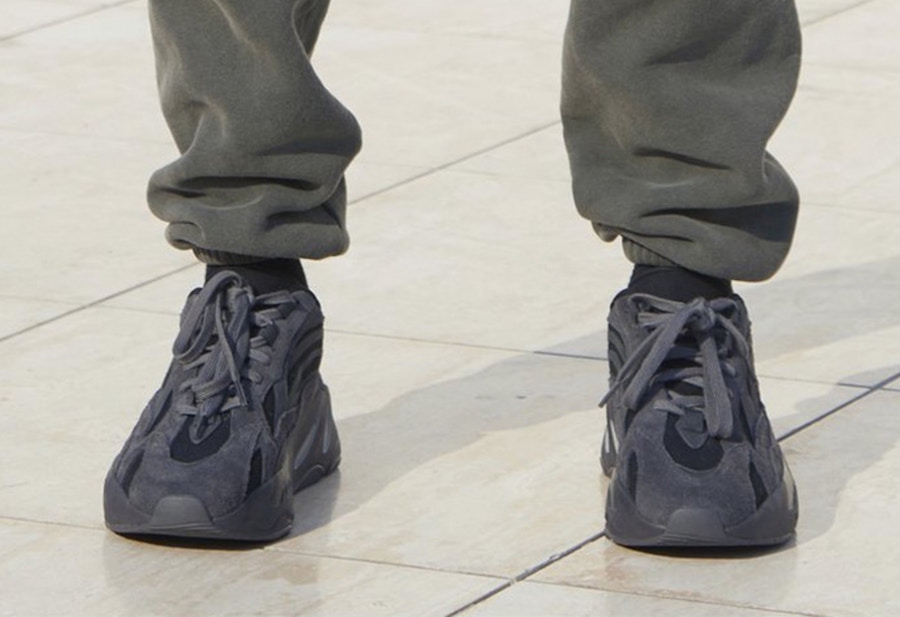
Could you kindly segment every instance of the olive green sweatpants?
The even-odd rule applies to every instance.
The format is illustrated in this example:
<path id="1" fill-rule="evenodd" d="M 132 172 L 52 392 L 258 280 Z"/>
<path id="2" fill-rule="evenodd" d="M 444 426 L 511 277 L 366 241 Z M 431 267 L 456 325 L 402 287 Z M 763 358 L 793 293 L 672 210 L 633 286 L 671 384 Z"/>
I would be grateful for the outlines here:
<path id="1" fill-rule="evenodd" d="M 774 274 L 790 248 L 799 198 L 789 176 L 766 151 L 767 142 L 786 110 L 795 90 L 800 58 L 800 36 L 795 8 L 791 0 L 572 0 L 564 45 L 561 108 L 576 207 L 604 240 L 621 237 L 626 254 L 635 263 L 679 265 L 702 273 L 730 279 L 761 280 Z M 211 263 L 238 263 L 266 257 L 323 258 L 347 250 L 345 170 L 361 146 L 360 129 L 352 114 L 336 100 L 319 80 L 309 62 L 329 0 L 149 0 L 162 107 L 181 155 L 150 178 L 149 200 L 152 211 L 168 224 L 167 237 L 175 247 L 193 249 L 201 260 Z"/>

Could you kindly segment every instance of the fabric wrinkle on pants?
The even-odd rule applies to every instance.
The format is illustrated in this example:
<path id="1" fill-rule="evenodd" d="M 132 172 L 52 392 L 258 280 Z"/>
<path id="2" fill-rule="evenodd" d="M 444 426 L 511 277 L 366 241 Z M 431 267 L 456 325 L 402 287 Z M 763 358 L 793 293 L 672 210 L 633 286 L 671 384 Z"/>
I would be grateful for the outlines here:
<path id="1" fill-rule="evenodd" d="M 759 280 L 771 277 L 783 261 L 791 243 L 797 214 L 798 194 L 788 175 L 764 148 L 785 113 L 796 89 L 800 57 L 800 33 L 794 3 L 783 0 L 602 0 L 573 0 L 566 34 L 561 109 L 577 207 L 606 241 L 621 235 L 629 259 L 651 265 L 677 265 L 709 275 L 728 279 Z"/>
<path id="2" fill-rule="evenodd" d="M 799 196 L 788 175 L 766 150 L 767 142 L 786 111 L 795 90 L 800 58 L 800 37 L 796 11 L 791 0 L 572 0 L 564 45 L 561 109 L 576 206 L 604 240 L 622 237 L 626 255 L 636 263 L 677 265 L 720 278 L 758 280 L 772 276 L 784 259 L 792 241 Z M 234 263 L 267 257 L 322 258 L 347 250 L 345 171 L 362 142 L 356 119 L 321 84 L 308 60 L 329 5 L 327 0 L 151 0 L 150 4 L 162 105 L 182 156 L 152 176 L 149 191 L 151 210 L 168 224 L 167 237 L 174 246 L 193 249 L 202 260 L 213 263 Z"/>
<path id="3" fill-rule="evenodd" d="M 328 6 L 327 0 L 214 0 L 151 0 L 150 7 L 162 107 L 182 156 L 152 176 L 147 194 L 152 212 L 168 223 L 167 238 L 178 248 L 192 248 L 204 262 L 231 263 L 274 257 L 320 258 L 345 252 L 349 240 L 345 225 L 346 192 L 343 172 L 361 146 L 361 133 L 355 118 L 326 90 L 311 67 L 309 60 Z"/>

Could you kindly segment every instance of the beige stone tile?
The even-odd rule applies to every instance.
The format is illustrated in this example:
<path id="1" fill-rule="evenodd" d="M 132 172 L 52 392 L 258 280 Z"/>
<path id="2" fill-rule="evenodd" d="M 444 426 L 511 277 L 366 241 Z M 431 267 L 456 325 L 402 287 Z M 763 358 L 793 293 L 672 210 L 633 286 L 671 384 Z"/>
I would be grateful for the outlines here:
<path id="1" fill-rule="evenodd" d="M 900 138 L 900 124 L 894 111 L 896 101 L 900 93 L 900 80 L 896 73 L 884 70 L 872 71 L 843 66 L 819 65 L 811 61 L 802 68 L 799 88 L 791 108 L 770 144 L 770 149 L 792 175 L 799 188 L 803 204 L 840 204 L 849 203 L 841 197 L 859 185 L 897 165 L 900 156 L 893 144 Z M 821 45 L 832 45 L 831 41 L 823 40 Z M 865 202 L 852 205 L 866 208 Z"/>
<path id="2" fill-rule="evenodd" d="M 347 255 L 320 262 L 304 262 L 310 285 L 322 301 L 329 330 L 517 349 L 550 349 L 566 353 L 605 357 L 605 339 L 597 333 L 605 324 L 608 302 L 627 282 L 630 268 L 617 246 L 602 244 L 575 211 L 566 182 L 469 173 L 441 172 L 350 206 L 351 249 Z M 191 269 L 110 301 L 111 306 L 169 312 L 179 312 L 187 292 L 202 281 L 200 269 Z"/>
<path id="3" fill-rule="evenodd" d="M 892 212 L 858 211 L 851 208 L 837 207 L 801 207 L 793 245 L 784 265 L 772 281 L 757 285 L 740 286 L 749 295 L 750 289 L 759 290 L 769 288 L 779 282 L 791 287 L 794 281 L 805 278 L 818 278 L 829 279 L 843 272 L 846 278 L 861 278 L 855 274 L 847 277 L 847 272 L 874 270 L 858 282 L 871 283 L 870 278 L 883 273 L 876 264 L 890 262 L 900 256 L 900 245 L 896 241 L 894 226 L 900 223 L 900 215 Z M 889 288 L 897 279 L 891 276 L 888 268 L 884 286 Z"/>
<path id="4" fill-rule="evenodd" d="M 657 554 L 627 550 L 601 540 L 536 575 L 540 581 L 600 589 L 822 615 L 890 615 L 900 611 L 894 583 L 900 573 L 897 557 L 900 540 L 888 527 L 900 499 L 895 482 L 900 464 L 900 418 L 895 411 L 900 401 L 899 393 L 880 392 L 872 395 L 792 437 L 784 445 L 800 490 L 801 513 L 796 543 L 781 550 L 745 553 Z"/>
<path id="5" fill-rule="evenodd" d="M 511 577 L 601 530 L 603 497 L 595 451 L 599 438 L 598 415 L 595 409 L 570 413 L 570 417 L 507 430 L 485 428 L 479 433 L 476 423 L 462 420 L 466 428 L 445 429 L 454 417 L 444 411 L 439 418 L 426 421 L 450 433 L 439 439 L 428 435 L 425 428 L 385 430 L 375 425 L 364 434 L 372 436 L 372 443 L 360 446 L 354 422 L 344 432 L 349 449 L 344 467 L 338 480 L 312 489 L 301 506 L 296 536 L 278 545 L 280 549 L 312 554 L 321 554 Z M 478 424 L 491 426 L 499 421 L 481 417 Z M 328 512 L 328 525 L 320 525 L 323 510 Z M 410 432 L 425 437 L 420 441 L 411 441 Z M 448 445 L 458 445 L 457 451 L 448 451 Z M 393 447 L 398 454 L 382 454 Z"/>
<path id="6" fill-rule="evenodd" d="M 595 446 L 599 439 L 596 383 L 603 382 L 603 364 L 591 361 L 329 333 L 323 372 L 334 393 L 334 404 L 346 451 L 342 477 L 301 502 L 313 504 L 300 518 L 298 532 L 330 522 L 331 513 L 314 509 L 322 500 L 337 499 L 337 512 L 349 519 L 348 533 L 361 533 L 374 525 L 365 512 L 376 511 L 383 522 L 396 497 L 426 504 L 417 495 L 420 488 L 452 494 L 455 512 L 471 510 L 470 498 L 481 498 L 499 486 L 513 503 L 528 502 L 532 495 L 515 482 L 548 490 L 551 495 L 571 484 L 576 490 L 584 477 L 578 474 L 556 486 L 540 474 L 548 468 L 561 475 L 570 457 L 583 458 L 592 494 L 596 477 Z M 101 527 L 100 488 L 109 464 L 165 372 L 177 324 L 176 316 L 117 309 L 87 309 L 61 320 L 0 343 L 4 356 L 14 360 L 0 367 L 0 483 L 4 488 L 0 516 Z M 504 526 L 502 509 L 477 516 L 471 525 L 486 537 Z M 507 477 L 498 471 L 542 451 L 541 459 Z M 406 549 L 422 548 L 431 535 L 443 532 L 425 529 Z M 514 447 L 520 430 L 534 445 L 521 452 Z M 331 534 L 332 522 L 315 538 L 319 549 Z M 460 479 L 481 475 L 485 478 L 469 490 Z M 594 505 L 582 513 L 588 523 L 596 521 Z M 543 459 L 548 440 L 554 441 L 555 455 Z M 538 508 L 523 518 L 523 523 L 546 514 Z M 375 535 L 368 552 L 375 554 L 383 537 Z M 542 436 L 542 427 L 557 427 L 553 436 Z M 571 520 L 560 529 L 579 528 Z"/>
<path id="7" fill-rule="evenodd" d="M 13 297 L 0 296 L 0 339 L 10 336 L 23 329 L 56 317 L 76 308 L 77 305 L 54 302 L 48 302 L 22 299 Z"/>
<path id="8" fill-rule="evenodd" d="M 561 43 L 542 43 L 504 38 L 381 30 L 364 27 L 338 27 L 324 30 L 314 61 L 322 81 L 355 113 L 363 128 L 364 148 L 358 160 L 368 163 L 432 167 L 443 165 L 558 120 L 558 99 Z"/>
<path id="9" fill-rule="evenodd" d="M 777 438 L 828 413 L 863 393 L 865 388 L 841 386 L 783 379 L 760 377 L 761 396 Z"/>
<path id="10" fill-rule="evenodd" d="M 445 614 L 494 587 L 496 580 L 348 561 L 347 557 L 512 576 L 600 530 L 604 487 L 596 460 L 603 412 L 594 407 L 606 386 L 605 362 L 486 349 L 544 349 L 602 358 L 607 303 L 629 274 L 618 247 L 603 247 L 573 211 L 558 125 L 527 134 L 557 120 L 559 37 L 565 7 L 536 2 L 431 4 L 405 0 L 333 3 L 316 60 L 325 82 L 356 111 L 364 125 L 366 148 L 349 178 L 352 200 L 507 140 L 511 143 L 352 207 L 350 222 L 355 244 L 349 256 L 307 268 L 329 316 L 325 373 L 333 392 L 347 459 L 341 473 L 298 497 L 295 536 L 265 552 L 194 551 L 133 544 L 101 532 L 100 487 L 108 464 L 165 369 L 184 296 L 203 276 L 199 265 L 109 302 L 111 309 L 85 311 L 1 343 L 0 404 L 0 515 L 91 527 L 79 530 L 0 522 L 0 615 L 11 598 L 33 613 L 110 614 L 246 614 L 249 599 L 264 598 L 263 613 Z M 899 371 L 897 300 L 896 120 L 892 114 L 897 92 L 893 0 L 879 0 L 822 21 L 806 31 L 807 60 L 797 101 L 772 147 L 799 182 L 805 201 L 795 251 L 772 283 L 741 288 L 751 307 L 764 396 L 779 434 L 807 422 L 861 392 L 835 383 L 871 385 Z M 57 307 L 89 302 L 192 262 L 162 241 L 162 227 L 142 207 L 146 175 L 173 154 L 157 107 L 143 1 L 84 17 L 0 45 L 0 148 L 16 154 L 0 171 L 14 225 L 0 228 L 1 283 L 13 298 L 0 298 L 0 320 L 6 329 L 54 315 Z M 479 609 L 490 614 L 516 614 L 539 607 L 577 615 L 647 606 L 647 612 L 738 611 L 737 605 L 823 614 L 890 614 L 900 610 L 889 591 L 897 574 L 893 536 L 879 531 L 896 505 L 896 393 L 885 390 L 788 440 L 786 453 L 799 479 L 803 512 L 796 549 L 735 559 L 679 559 L 628 552 L 599 541 L 538 576 L 559 585 L 516 585 Z M 800 0 L 801 15 L 808 23 L 843 7 L 840 0 Z"/>
<path id="11" fill-rule="evenodd" d="M 111 308 L 175 315 L 179 315 L 183 308 L 188 294 L 194 289 L 203 285 L 205 274 L 205 266 L 199 262 L 195 264 L 156 281 L 106 301 L 101 306 Z M 173 336 L 178 323 L 174 318 L 171 322 Z"/>
<path id="12" fill-rule="evenodd" d="M 84 2 L 66 2 L 46 0 L 4 0 L 3 9 L 3 19 L 0 25 L 0 40 L 14 36 L 20 33 L 65 19 L 76 16 L 86 8 L 99 3 L 85 0 Z"/>
<path id="13" fill-rule="evenodd" d="M 429 172 L 428 168 L 424 167 L 397 165 L 387 165 L 362 161 L 353 161 L 346 174 L 351 217 L 356 200 L 363 200 L 377 192 L 383 191 L 401 183 L 407 182 Z"/>
<path id="14" fill-rule="evenodd" d="M 4 213 L 6 224 L 0 227 L 0 260 L 6 265 L 0 273 L 0 288 L 18 298 L 79 303 L 90 302 L 177 269 L 192 262 L 192 258 L 169 248 L 163 237 L 164 225 L 150 215 L 145 205 L 146 176 L 169 148 L 144 143 L 138 148 L 126 141 L 42 134 L 33 132 L 0 131 L 0 148 L 16 153 L 0 169 L 0 182 L 5 190 Z"/>
<path id="15" fill-rule="evenodd" d="M 107 469 L 153 390 L 160 384 L 168 362 L 176 321 L 169 315 L 88 309 L 0 343 L 3 355 L 10 360 L 0 364 L 0 484 L 3 488 L 0 503 L 0 516 L 59 522 L 95 527 L 102 527 L 101 498 L 102 483 Z"/>
<path id="16" fill-rule="evenodd" d="M 801 14 L 808 9 L 820 16 L 830 13 L 836 14 L 804 29 L 804 61 L 798 93 L 785 121 L 772 141 L 772 149 L 796 179 L 805 202 L 839 204 L 861 208 L 883 208 L 896 211 L 895 199 L 885 208 L 884 203 L 870 203 L 871 197 L 884 193 L 884 175 L 900 161 L 893 145 L 900 137 L 900 124 L 894 110 L 900 87 L 897 71 L 896 36 L 891 24 L 896 21 L 897 5 L 889 1 L 857 2 L 822 0 L 800 3 Z M 882 188 L 866 189 L 872 181 L 881 182 Z"/>
<path id="17" fill-rule="evenodd" d="M 513 352 L 373 336 L 347 334 L 326 331 L 322 371 L 330 387 L 335 414 L 340 420 L 349 422 L 343 432 L 365 429 L 374 419 L 368 415 L 387 409 L 410 394 L 440 386 L 444 383 L 452 384 L 483 372 L 498 364 L 521 356 Z M 403 417 L 400 426 L 385 426 L 387 442 L 378 446 L 389 447 L 391 430 L 426 430 L 425 423 L 414 417 Z M 476 425 L 480 418 L 476 415 L 471 418 Z M 401 425 L 406 422 L 413 425 L 407 428 Z M 505 387 L 514 388 L 514 384 L 506 383 Z M 501 390 L 503 386 L 498 384 L 496 389 Z M 422 452 L 427 452 L 423 445 Z"/>
<path id="18" fill-rule="evenodd" d="M 542 349 L 583 338 L 590 354 L 606 344 L 592 335 L 605 325 L 608 302 L 627 281 L 630 268 L 617 246 L 604 245 L 575 212 L 567 182 L 444 171 L 357 204 L 351 215 L 350 231 L 353 238 L 350 252 L 341 258 L 307 265 L 310 277 L 325 306 L 330 329 L 518 349 Z"/>
<path id="19" fill-rule="evenodd" d="M 824 65 L 854 68 L 879 68 L 893 70 L 900 68 L 900 59 L 897 55 L 897 41 L 895 25 L 900 17 L 900 6 L 892 0 L 874 0 L 869 2 L 859 2 L 851 9 L 809 27 L 805 33 L 804 57 L 807 65 Z"/>
<path id="20" fill-rule="evenodd" d="M 463 0 L 450 4 L 417 2 L 413 0 L 383 0 L 377 3 L 353 2 L 335 3 L 330 10 L 328 25 L 336 27 L 365 27 L 390 31 L 408 31 L 432 34 L 461 34 L 486 38 L 513 38 L 535 41 L 558 42 L 562 35 L 568 8 L 566 3 L 549 4 L 538 0 L 520 0 L 514 3 L 506 2 L 483 3 L 476 0 Z"/>
<path id="21" fill-rule="evenodd" d="M 900 372 L 900 342 L 900 327 L 891 327 L 849 336 L 836 336 L 835 340 L 812 348 L 800 349 L 785 354 L 779 358 L 760 363 L 759 372 L 764 375 L 777 375 L 788 378 L 811 379 L 846 384 L 873 386 Z"/>
<path id="22" fill-rule="evenodd" d="M 365 164 L 429 167 L 445 164 L 557 119 L 560 41 L 545 43 L 519 39 L 426 32 L 398 32 L 340 25 L 325 29 L 314 59 L 326 84 L 358 115 L 364 127 L 366 147 L 360 159 Z M 130 138 L 165 143 L 169 140 L 157 106 L 149 35 L 144 5 L 126 4 L 55 26 L 52 32 L 33 32 L 0 50 L 4 64 L 12 68 L 2 76 L 0 127 Z M 102 58 L 103 72 L 94 70 Z"/>
<path id="23" fill-rule="evenodd" d="M 518 617 L 598 617 L 627 617 L 656 615 L 702 617 L 720 617 L 724 615 L 739 617 L 762 617 L 779 613 L 742 608 L 736 606 L 694 602 L 631 594 L 617 593 L 576 587 L 538 583 L 523 582 L 461 613 L 465 616 Z"/>
<path id="24" fill-rule="evenodd" d="M 862 209 L 879 210 L 895 213 L 900 212 L 900 200 L 897 199 L 898 187 L 900 187 L 900 164 L 896 164 L 886 170 L 865 179 L 853 187 L 840 194 L 834 202 L 838 205 Z"/>
<path id="25" fill-rule="evenodd" d="M 746 298 L 754 327 L 754 344 L 759 374 L 797 380 L 816 380 L 831 383 L 873 385 L 900 370 L 896 333 L 900 325 L 900 318 L 893 308 L 900 299 L 900 245 L 896 241 L 896 230 L 900 217 L 892 213 L 822 207 L 802 209 L 794 248 L 783 269 L 772 281 L 757 285 L 740 285 L 737 289 Z"/>
<path id="26" fill-rule="evenodd" d="M 467 377 L 445 380 L 396 398 L 375 412 L 343 420 L 340 425 L 345 447 L 345 460 L 340 477 L 312 489 L 301 501 L 297 536 L 279 545 L 283 549 L 512 577 L 591 536 L 601 528 L 605 486 L 598 463 L 603 414 L 595 408 L 597 384 L 606 378 L 603 362 L 532 356 L 515 356 Z M 763 386 L 776 430 L 781 433 L 824 414 L 859 393 L 857 389 L 764 380 Z M 349 381 L 343 390 L 346 404 L 352 408 L 351 399 L 367 399 L 365 393 L 354 393 Z"/>
<path id="27" fill-rule="evenodd" d="M 105 532 L 0 520 L 0 586 L 4 590 L 0 615 L 81 615 L 95 617 L 119 615 L 371 615 L 444 615 L 498 585 L 496 580 L 467 575 L 291 554 L 280 551 L 223 547 L 211 549 L 145 544 L 125 540 Z"/>
<path id="28" fill-rule="evenodd" d="M 340 476 L 311 489 L 300 501 L 295 537 L 279 544 L 279 549 L 478 573 L 512 576 L 600 530 L 602 523 L 602 497 L 597 450 L 600 438 L 600 412 L 596 408 L 596 383 L 603 380 L 602 365 L 594 361 L 527 355 L 511 355 L 458 377 L 459 369 L 417 388 L 403 392 L 376 409 L 338 422 L 345 453 Z M 352 410 L 368 401 L 364 384 L 373 377 L 356 374 L 365 389 L 356 392 L 348 381 L 342 391 L 340 373 L 332 383 L 341 407 Z M 356 354 L 379 352 L 357 346 Z M 389 382 L 398 377 L 388 371 Z"/>
<path id="29" fill-rule="evenodd" d="M 806 26 L 810 24 L 832 18 L 840 18 L 840 14 L 844 11 L 851 8 L 855 5 L 860 4 L 860 0 L 796 0 L 795 2 L 802 24 Z"/>
<path id="30" fill-rule="evenodd" d="M 453 170 L 529 179 L 546 179 L 570 183 L 570 174 L 565 145 L 563 139 L 561 123 L 557 123 L 501 147 L 472 158 L 452 167 Z"/>
<path id="31" fill-rule="evenodd" d="M 137 2 L 111 8 L 24 35 L 0 46 L 0 60 L 4 67 L 0 80 L 0 128 L 99 136 L 121 139 L 138 139 L 168 144 L 168 136 L 157 103 L 152 51 L 145 2 Z"/>
<path id="32" fill-rule="evenodd" d="M 332 386 L 345 453 L 341 474 L 300 495 L 295 537 L 277 546 L 284 550 L 511 575 L 599 530 L 602 507 L 596 451 L 600 429 L 596 384 L 603 381 L 601 362 L 332 334 L 324 373 Z M 114 309 L 90 309 L 2 343 L 3 353 L 17 360 L 0 375 L 0 435 L 0 486 L 4 487 L 0 516 L 101 528 L 100 490 L 106 469 L 165 370 L 175 317 Z"/>
<path id="33" fill-rule="evenodd" d="M 900 374 L 898 377 L 887 383 L 883 388 L 887 390 L 900 391 Z"/>
<path id="34" fill-rule="evenodd" d="M 174 315 L 105 309 L 90 309 L 0 343 L 5 356 L 14 359 L 0 366 L 0 424 L 2 431 L 0 454 L 0 486 L 5 486 L 5 498 L 0 504 L 1 515 L 98 527 L 102 525 L 99 496 L 105 472 L 148 399 L 161 382 L 171 356 L 171 347 L 179 322 Z M 391 370 L 372 373 L 365 364 L 353 371 L 339 369 L 344 362 L 352 364 L 359 357 L 371 363 L 380 357 L 377 353 L 361 354 L 357 351 L 365 342 L 358 344 L 350 337 L 330 337 L 326 361 L 337 360 L 334 378 L 336 411 L 349 414 L 370 412 L 373 407 L 358 406 L 370 398 L 373 405 L 389 400 L 405 387 L 414 387 L 466 366 L 479 358 L 479 351 L 427 348 L 417 354 L 401 353 L 387 345 L 393 356 L 405 355 L 405 363 L 395 362 Z M 344 402 L 344 392 L 361 397 Z M 46 500 L 48 493 L 59 497 L 55 501 Z M 60 467 L 59 460 L 70 462 Z"/>

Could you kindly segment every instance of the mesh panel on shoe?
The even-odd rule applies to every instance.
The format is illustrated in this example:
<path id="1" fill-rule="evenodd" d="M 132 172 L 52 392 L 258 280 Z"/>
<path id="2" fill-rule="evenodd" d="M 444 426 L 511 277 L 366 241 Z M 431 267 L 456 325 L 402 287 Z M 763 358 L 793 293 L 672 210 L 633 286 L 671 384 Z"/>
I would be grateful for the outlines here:
<path id="1" fill-rule="evenodd" d="M 263 467 L 262 454 L 261 450 L 258 447 L 254 452 L 250 462 L 250 467 L 248 475 L 248 481 L 246 491 L 247 497 L 262 484 Z"/>

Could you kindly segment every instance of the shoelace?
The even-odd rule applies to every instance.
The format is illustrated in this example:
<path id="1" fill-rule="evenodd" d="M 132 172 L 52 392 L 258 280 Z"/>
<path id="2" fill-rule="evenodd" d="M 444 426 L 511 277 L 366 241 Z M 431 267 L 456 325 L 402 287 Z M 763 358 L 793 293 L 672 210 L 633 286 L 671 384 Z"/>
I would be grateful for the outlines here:
<path id="1" fill-rule="evenodd" d="M 217 426 L 220 413 L 249 407 L 249 400 L 243 384 L 244 377 L 253 383 L 261 383 L 262 375 L 254 367 L 255 362 L 266 366 L 271 360 L 268 351 L 279 331 L 274 320 L 285 316 L 282 307 L 294 302 L 288 291 L 256 298 L 250 288 L 242 286 L 242 279 L 233 272 L 223 271 L 211 278 L 195 298 L 183 317 L 180 330 L 173 346 L 173 353 L 188 371 L 198 369 L 196 375 L 181 384 L 181 392 L 191 391 L 193 403 L 182 402 L 175 408 L 182 414 L 195 416 L 190 433 L 191 439 L 200 442 L 209 430 Z M 257 333 L 251 339 L 251 328 Z"/>
<path id="2" fill-rule="evenodd" d="M 725 315 L 734 311 L 737 305 L 733 300 L 725 298 L 710 300 L 699 299 L 687 304 L 669 301 L 651 296 L 634 295 L 632 301 L 643 303 L 644 308 L 638 315 L 638 323 L 651 332 L 625 362 L 610 389 L 601 402 L 601 406 L 605 405 L 613 393 L 624 386 L 623 401 L 626 408 L 637 410 L 654 384 L 680 382 L 693 386 L 703 395 L 691 396 L 678 393 L 670 387 L 666 388 L 667 398 L 656 400 L 653 410 L 683 415 L 690 409 L 702 412 L 710 436 L 727 439 L 732 433 L 734 422 L 731 397 L 725 382 L 723 371 L 731 377 L 736 376 L 736 370 L 731 361 L 733 351 L 749 363 L 749 345 L 743 335 Z M 659 370 L 666 360 L 671 360 L 678 367 Z M 716 334 L 723 331 L 727 334 L 718 341 Z"/>

